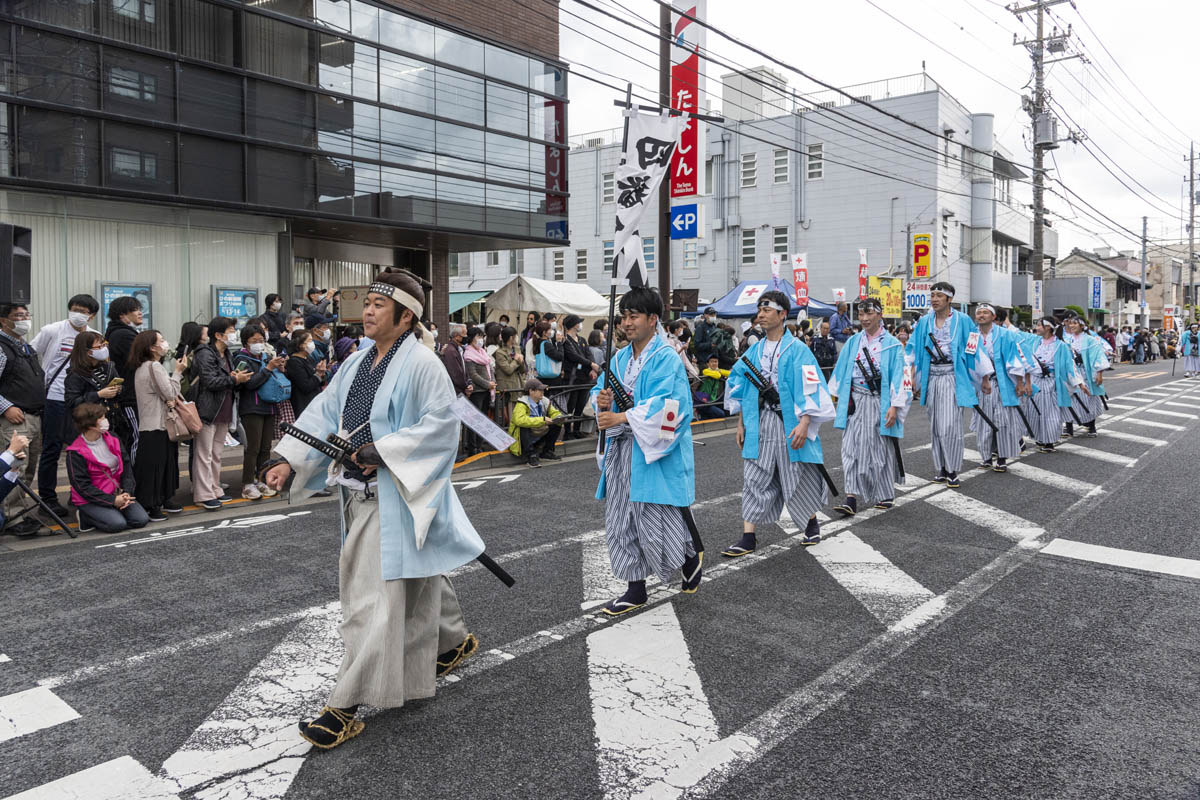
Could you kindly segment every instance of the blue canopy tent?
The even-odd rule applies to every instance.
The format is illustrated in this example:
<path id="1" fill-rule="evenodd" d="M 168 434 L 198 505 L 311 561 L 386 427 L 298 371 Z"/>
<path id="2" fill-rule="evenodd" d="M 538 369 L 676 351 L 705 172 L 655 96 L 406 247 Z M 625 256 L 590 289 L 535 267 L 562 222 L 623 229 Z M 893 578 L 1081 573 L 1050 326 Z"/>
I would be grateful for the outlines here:
<path id="1" fill-rule="evenodd" d="M 768 290 L 780 290 L 791 299 L 795 297 L 793 285 L 785 280 L 772 278 L 762 281 L 743 281 L 725 296 L 693 312 L 686 312 L 681 315 L 689 318 L 701 315 L 706 307 L 713 307 L 720 318 L 752 318 L 756 315 L 758 298 Z M 810 298 L 807 307 L 808 316 L 826 318 L 836 313 L 836 307 Z M 799 308 L 793 301 L 790 318 L 798 317 Z"/>

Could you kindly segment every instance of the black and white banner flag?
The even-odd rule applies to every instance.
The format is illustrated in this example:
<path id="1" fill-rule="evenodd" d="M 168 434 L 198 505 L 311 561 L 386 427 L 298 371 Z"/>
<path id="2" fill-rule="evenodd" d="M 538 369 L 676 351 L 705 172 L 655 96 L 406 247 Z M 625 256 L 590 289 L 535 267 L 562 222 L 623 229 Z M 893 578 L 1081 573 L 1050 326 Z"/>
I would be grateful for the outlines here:
<path id="1" fill-rule="evenodd" d="M 674 151 L 687 122 L 686 117 L 638 113 L 635 108 L 625 112 L 629 119 L 626 146 L 615 175 L 618 206 L 614 246 L 617 266 L 613 286 L 646 286 L 648 281 L 639 226 L 647 206 L 647 200 L 661 184 L 666 174 Z"/>

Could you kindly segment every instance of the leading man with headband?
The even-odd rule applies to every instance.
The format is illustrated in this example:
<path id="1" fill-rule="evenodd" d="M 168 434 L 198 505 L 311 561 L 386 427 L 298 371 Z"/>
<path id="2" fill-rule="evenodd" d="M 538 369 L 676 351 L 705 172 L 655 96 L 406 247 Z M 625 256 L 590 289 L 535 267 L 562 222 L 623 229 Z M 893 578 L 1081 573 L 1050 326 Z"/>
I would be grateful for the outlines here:
<path id="1" fill-rule="evenodd" d="M 947 484 L 951 488 L 959 488 L 958 473 L 962 466 L 964 446 L 961 409 L 978 406 L 977 388 L 989 383 L 987 376 L 992 370 L 988 356 L 979 349 L 979 330 L 970 316 L 951 308 L 956 289 L 952 284 L 942 281 L 931 286 L 931 310 L 918 321 L 914 335 L 916 370 L 920 383 L 920 397 L 929 414 L 931 429 L 932 455 L 937 474 L 935 482 Z"/>
<path id="2" fill-rule="evenodd" d="M 858 317 L 863 329 L 848 340 L 839 357 L 829 384 L 830 393 L 837 398 L 837 415 L 834 427 L 845 431 L 842 439 L 841 454 L 844 473 L 846 500 L 836 510 L 848 516 L 856 515 L 858 498 L 864 499 L 864 508 L 874 503 L 877 508 L 886 509 L 893 507 L 896 484 L 903 481 L 901 464 L 897 457 L 899 448 L 892 443 L 903 438 L 903 424 L 910 402 L 910 382 L 906 380 L 904 347 L 898 339 L 884 330 L 882 323 L 882 305 L 878 299 L 868 298 L 858 302 Z"/>
<path id="3" fill-rule="evenodd" d="M 821 541 L 817 511 L 828 501 L 819 428 L 822 423 L 834 419 L 835 411 L 821 367 L 807 346 L 784 329 L 791 301 L 780 291 L 767 291 L 760 297 L 756 320 L 765 333 L 732 368 L 727 384 L 726 407 L 730 414 L 740 413 L 737 441 L 742 448 L 744 485 L 742 500 L 743 534 L 739 541 L 722 552 L 725 557 L 736 558 L 755 551 L 757 525 L 776 523 L 785 505 L 795 523 L 807 522 L 802 544 L 811 546 Z M 756 384 L 765 383 L 762 392 Z"/>
<path id="4" fill-rule="evenodd" d="M 485 547 L 462 508 L 449 479 L 459 441 L 459 422 L 449 409 L 456 396 L 439 357 L 421 343 L 422 285 L 416 276 L 404 271 L 386 271 L 377 276 L 363 303 L 363 328 L 373 344 L 351 355 L 324 390 L 315 397 L 296 421 L 296 426 L 320 439 L 336 433 L 356 447 L 352 461 L 331 471 L 329 458 L 292 437 L 284 436 L 265 478 L 269 486 L 279 490 L 295 471 L 295 491 L 303 499 L 330 484 L 339 486 L 342 503 L 339 585 L 345 653 L 328 703 L 316 719 L 300 723 L 300 736 L 320 748 L 332 748 L 362 731 L 364 723 L 354 717 L 360 704 L 389 708 L 434 695 L 435 681 L 475 651 L 478 642 L 467 630 L 457 597 L 446 573 L 478 557 Z"/>
<path id="5" fill-rule="evenodd" d="M 656 332 L 664 306 L 657 292 L 644 286 L 629 289 L 620 299 L 620 324 L 631 344 L 611 356 L 611 371 L 631 399 L 634 407 L 622 412 L 616 407 L 613 389 L 604 375 L 590 393 L 604 439 L 600 479 L 596 497 L 605 501 L 606 536 L 614 575 L 629 584 L 626 592 L 603 607 L 602 612 L 615 617 L 633 611 L 647 603 L 646 579 L 655 574 L 665 584 L 681 569 L 683 593 L 695 593 L 702 576 L 702 554 L 696 551 L 686 515 L 694 499 L 694 470 L 691 431 L 692 406 L 690 386 L 683 364 L 670 343 Z"/>

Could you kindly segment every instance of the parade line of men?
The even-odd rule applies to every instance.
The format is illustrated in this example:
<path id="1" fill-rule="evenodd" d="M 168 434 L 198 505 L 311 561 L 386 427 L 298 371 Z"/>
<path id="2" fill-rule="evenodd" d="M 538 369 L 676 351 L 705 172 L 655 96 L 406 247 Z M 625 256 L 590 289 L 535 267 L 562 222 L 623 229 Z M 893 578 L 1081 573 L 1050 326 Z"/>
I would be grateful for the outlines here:
<path id="1" fill-rule="evenodd" d="M 862 330 L 845 342 L 828 383 L 810 349 L 784 328 L 792 305 L 783 292 L 766 291 L 758 303 L 757 321 L 765 335 L 734 365 L 729 378 L 725 407 L 739 417 L 737 437 L 743 459 L 742 538 L 721 552 L 727 558 L 740 558 L 757 550 L 756 527 L 777 522 L 784 508 L 798 524 L 804 523 L 803 545 L 821 542 L 818 510 L 839 493 L 824 464 L 819 427 L 830 421 L 843 432 L 841 454 L 846 496 L 834 510 L 851 517 L 862 508 L 890 509 L 904 474 L 901 442 L 910 402 L 917 399 L 929 412 L 936 481 L 957 489 L 964 456 L 961 408 L 970 408 L 984 466 L 1002 473 L 1031 438 L 1043 453 L 1053 451 L 1064 430 L 1093 436 L 1104 398 L 1103 372 L 1110 364 L 1102 341 L 1078 318 L 1039 320 L 1034 335 L 1013 329 L 1002 310 L 980 304 L 973 319 L 951 307 L 956 289 L 945 281 L 932 286 L 932 308 L 909 337 L 906 325 L 894 336 L 884 329 L 878 300 L 861 300 L 857 309 Z M 324 392 L 305 409 L 262 473 L 266 484 L 278 490 L 293 482 L 300 497 L 334 485 L 341 494 L 339 585 L 344 656 L 328 703 L 315 717 L 299 722 L 299 735 L 319 749 L 336 747 L 363 730 L 360 705 L 390 708 L 434 694 L 435 682 L 477 652 L 478 640 L 470 633 L 448 573 L 482 556 L 484 546 L 457 497 L 449 475 L 457 453 L 459 424 L 452 411 L 454 390 L 421 325 L 425 282 L 408 271 L 389 269 L 377 276 L 364 301 L 363 323 L 368 343 L 346 362 Z M 683 363 L 662 332 L 663 303 L 656 290 L 635 286 L 620 297 L 620 324 L 629 344 L 614 354 L 590 396 L 601 433 L 599 485 L 612 571 L 628 588 L 601 610 L 610 617 L 629 614 L 648 603 L 646 581 L 656 575 L 665 585 L 680 574 L 683 593 L 695 593 L 702 581 L 704 548 L 689 506 L 695 502 L 691 390 Z M 331 457 L 327 442 L 335 442 L 349 457 Z"/>

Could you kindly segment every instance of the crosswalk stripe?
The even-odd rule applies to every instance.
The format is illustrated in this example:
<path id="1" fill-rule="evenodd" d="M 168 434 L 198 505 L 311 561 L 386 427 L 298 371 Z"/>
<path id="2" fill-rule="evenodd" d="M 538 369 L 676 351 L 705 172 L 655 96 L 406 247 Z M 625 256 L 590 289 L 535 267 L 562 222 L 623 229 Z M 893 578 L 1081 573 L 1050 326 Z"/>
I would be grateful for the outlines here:
<path id="1" fill-rule="evenodd" d="M 1153 446 L 1162 446 L 1168 444 L 1165 440 L 1158 439 L 1125 432 L 1113 430 L 1110 428 L 1105 428 L 1099 432 L 1101 436 L 1115 438 L 1127 441 Z"/>
<path id="2" fill-rule="evenodd" d="M 1200 579 L 1200 560 L 1180 558 L 1115 548 L 1062 539 L 1056 539 L 1040 552 L 1043 554 L 1059 556 L 1068 558 L 1177 576 Z"/>
<path id="3" fill-rule="evenodd" d="M 1010 465 L 1009 471 L 1027 479 L 1036 481 L 1045 485 L 1082 495 L 1087 495 L 1100 489 L 1100 487 L 1090 483 L 1065 476 L 1055 472 L 1030 465 L 1024 462 L 1017 462 Z"/>
<path id="4" fill-rule="evenodd" d="M 1149 413 L 1186 419 L 1198 419 L 1200 416 L 1193 414 L 1181 412 L 1171 411 L 1161 408 L 1154 407 L 1145 409 L 1145 413 Z"/>
<path id="5" fill-rule="evenodd" d="M 0 697 L 0 742 L 6 741 L 79 718 L 80 714 L 46 687 L 37 687 Z"/>
<path id="6" fill-rule="evenodd" d="M 1116 421 L 1135 424 L 1150 427 L 1179 431 L 1185 430 L 1184 426 L 1150 420 L 1141 419 L 1134 417 L 1127 417 Z"/>
<path id="7" fill-rule="evenodd" d="M 1022 518 L 967 495 L 956 492 L 945 492 L 929 497 L 928 502 L 970 523 L 986 529 L 1005 538 L 1019 542 L 1041 535 L 1045 530 Z"/>
<path id="8" fill-rule="evenodd" d="M 877 550 L 848 530 L 842 532 L 807 551 L 881 623 L 888 626 L 902 618 L 933 596 L 932 592 L 895 565 Z"/>
<path id="9" fill-rule="evenodd" d="M 66 798 L 85 798 L 93 800 L 178 800 L 178 796 L 131 756 L 123 756 L 14 795 L 9 796 L 6 800 L 62 800 Z"/>
<path id="10" fill-rule="evenodd" d="M 1196 408 L 1196 403 L 1183 403 L 1171 401 L 1166 401 L 1162 405 L 1177 407 L 1187 408 L 1192 409 Z"/>
<path id="11" fill-rule="evenodd" d="M 627 587 L 626 583 L 613 575 L 607 541 L 602 536 L 583 542 L 582 550 L 583 600 L 580 605 L 581 610 L 596 608 L 621 595 Z M 651 588 L 659 583 L 657 576 L 651 576 L 647 581 L 647 589 Z"/>
<path id="12" fill-rule="evenodd" d="M 1128 467 L 1132 467 L 1139 459 L 1097 449 L 1073 442 L 1060 442 L 1056 449 L 1061 452 L 1066 452 L 1076 455 Z"/>
<path id="13" fill-rule="evenodd" d="M 1109 409 L 1133 410 L 1139 407 L 1129 405 L 1119 404 L 1115 402 L 1109 402 Z"/>
<path id="14" fill-rule="evenodd" d="M 0 663 L 7 663 L 11 661 L 11 658 L 5 654 L 0 653 Z"/>

